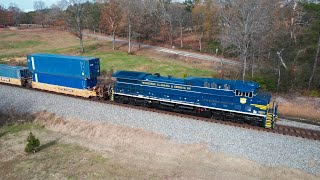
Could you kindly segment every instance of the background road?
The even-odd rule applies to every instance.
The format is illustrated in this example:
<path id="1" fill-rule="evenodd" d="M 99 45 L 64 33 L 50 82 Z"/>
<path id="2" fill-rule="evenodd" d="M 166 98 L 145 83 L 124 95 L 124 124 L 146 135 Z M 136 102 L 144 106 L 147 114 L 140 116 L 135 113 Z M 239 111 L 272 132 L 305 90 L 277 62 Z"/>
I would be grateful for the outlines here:
<path id="1" fill-rule="evenodd" d="M 147 49 L 152 49 L 156 51 L 171 54 L 175 54 L 181 56 L 198 59 L 203 60 L 216 62 L 221 63 L 221 60 L 223 64 L 237 66 L 241 65 L 242 63 L 236 61 L 223 58 L 217 57 L 211 55 L 207 55 L 195 53 L 184 51 L 167 48 L 156 46 L 141 44 L 141 47 Z M 98 35 L 99 34 L 84 33 L 85 36 L 93 37 L 98 39 L 99 40 L 113 41 L 112 37 L 108 36 Z M 127 44 L 129 43 L 125 40 L 120 39 L 116 39 L 116 43 L 121 44 Z M 139 45 L 138 43 L 134 42 L 131 43 L 134 45 Z"/>

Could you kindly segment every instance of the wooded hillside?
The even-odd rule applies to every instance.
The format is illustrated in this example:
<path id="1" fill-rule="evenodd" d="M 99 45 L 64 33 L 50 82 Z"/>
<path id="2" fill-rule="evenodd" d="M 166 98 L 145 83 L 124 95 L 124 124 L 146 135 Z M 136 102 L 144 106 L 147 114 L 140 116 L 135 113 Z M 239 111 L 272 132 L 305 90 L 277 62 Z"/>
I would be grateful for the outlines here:
<path id="1" fill-rule="evenodd" d="M 0 6 L 0 26 L 17 26 L 21 24 L 38 24 L 42 27 L 57 27 L 71 32 L 80 39 L 81 52 L 85 51 L 82 41 L 84 29 L 89 29 L 95 33 L 99 32 L 111 35 L 114 39 L 119 37 L 129 39 L 128 53 L 132 53 L 131 41 L 191 50 L 207 53 L 234 59 L 242 62 L 243 66 L 233 70 L 224 78 L 253 80 L 262 84 L 262 88 L 269 91 L 292 92 L 297 91 L 320 97 L 320 76 L 319 59 L 320 37 L 320 4 L 315 1 L 281 0 L 187 0 L 183 3 L 173 2 L 169 0 L 101 0 L 97 1 L 75 0 L 63 0 L 48 8 L 43 1 L 34 1 L 34 11 L 25 13 L 20 10 L 18 6 L 13 4 L 6 8 Z"/>

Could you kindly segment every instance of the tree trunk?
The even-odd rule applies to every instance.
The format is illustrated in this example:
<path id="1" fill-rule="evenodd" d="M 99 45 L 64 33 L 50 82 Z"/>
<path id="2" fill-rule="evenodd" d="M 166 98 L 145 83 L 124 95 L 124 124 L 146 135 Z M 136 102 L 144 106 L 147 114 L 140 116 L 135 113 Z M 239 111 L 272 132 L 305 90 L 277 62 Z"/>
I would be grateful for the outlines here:
<path id="1" fill-rule="evenodd" d="M 247 62 L 247 58 L 248 46 L 246 43 L 245 46 L 244 46 L 242 51 L 243 51 L 241 55 L 241 59 L 243 60 L 243 67 L 242 78 L 243 82 L 245 80 L 246 70 Z"/>
<path id="2" fill-rule="evenodd" d="M 131 22 L 129 17 L 128 19 L 129 31 L 128 38 L 129 42 L 128 43 L 128 53 L 131 53 Z"/>
<path id="3" fill-rule="evenodd" d="M 294 83 L 296 79 L 295 71 L 296 63 L 300 53 L 302 53 L 300 52 L 304 50 L 298 50 L 298 51 L 294 60 L 294 62 L 293 62 L 291 71 L 292 71 L 290 75 L 291 77 L 290 76 L 291 80 L 291 86 L 289 90 L 289 92 L 293 92 L 292 91 L 294 87 Z"/>
<path id="4" fill-rule="evenodd" d="M 81 48 L 80 52 L 82 53 L 86 52 L 84 51 L 83 40 L 83 36 L 81 27 L 79 27 L 79 34 L 80 44 L 80 48 Z"/>
<path id="5" fill-rule="evenodd" d="M 112 32 L 113 42 L 112 41 L 113 45 L 113 50 L 115 50 L 115 28 Z"/>
<path id="6" fill-rule="evenodd" d="M 256 60 L 257 68 L 258 70 L 260 68 L 259 64 L 260 64 L 261 50 L 261 47 L 259 47 L 257 61 Z"/>
<path id="7" fill-rule="evenodd" d="M 139 32 L 138 39 L 138 48 L 140 51 L 141 47 L 141 43 L 142 45 L 141 38 L 141 34 Z"/>
<path id="8" fill-rule="evenodd" d="M 255 60 L 254 62 L 255 56 L 255 55 L 253 47 L 252 48 L 252 58 L 251 56 L 252 60 L 251 71 L 251 76 L 253 79 L 254 75 L 254 66 Z"/>
<path id="9" fill-rule="evenodd" d="M 84 53 L 85 51 L 84 52 L 83 40 L 82 35 L 80 35 L 80 43 L 81 51 L 79 52 Z"/>
<path id="10" fill-rule="evenodd" d="M 201 53 L 202 49 L 202 37 L 197 38 L 199 39 L 199 50 Z"/>
<path id="11" fill-rule="evenodd" d="M 254 56 L 252 59 L 252 66 L 251 69 L 252 67 L 251 76 L 253 79 L 254 75 Z"/>
<path id="12" fill-rule="evenodd" d="M 279 61 L 278 70 L 278 76 L 277 89 L 277 95 L 279 91 L 280 82 L 281 74 L 281 64 Z"/>
<path id="13" fill-rule="evenodd" d="M 181 24 L 180 25 L 180 45 L 182 49 L 183 47 L 183 28 Z"/>
<path id="14" fill-rule="evenodd" d="M 316 70 L 318 59 L 320 48 L 320 35 L 319 33 L 318 46 L 317 44 L 317 49 L 315 57 L 315 59 L 313 67 L 312 73 L 310 77 L 308 87 L 308 91 L 310 90 L 312 81 L 314 76 L 314 74 Z"/>
<path id="15" fill-rule="evenodd" d="M 243 71 L 242 76 L 243 82 L 245 80 L 246 70 L 247 57 L 245 55 L 243 58 Z"/>
<path id="16" fill-rule="evenodd" d="M 170 29 L 169 35 L 170 37 L 169 36 L 170 40 L 170 45 L 172 49 L 173 47 L 173 33 L 172 24 L 170 20 L 169 26 L 170 26 L 169 30 Z"/>

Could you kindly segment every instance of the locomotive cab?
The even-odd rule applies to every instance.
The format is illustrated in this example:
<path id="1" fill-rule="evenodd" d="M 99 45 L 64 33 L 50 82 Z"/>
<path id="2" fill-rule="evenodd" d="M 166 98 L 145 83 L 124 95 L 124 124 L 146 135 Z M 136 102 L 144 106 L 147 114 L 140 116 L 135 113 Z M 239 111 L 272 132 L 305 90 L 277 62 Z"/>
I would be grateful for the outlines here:
<path id="1" fill-rule="evenodd" d="M 266 128 L 273 128 L 278 117 L 278 104 L 275 102 L 271 102 L 271 94 L 269 93 L 263 92 L 260 90 L 260 86 L 259 86 L 256 91 L 257 92 L 255 96 L 254 97 L 254 102 L 251 104 L 255 109 L 254 113 L 256 113 L 256 111 L 260 114 L 261 114 L 265 115 L 262 120 L 262 126 L 264 126 Z"/>

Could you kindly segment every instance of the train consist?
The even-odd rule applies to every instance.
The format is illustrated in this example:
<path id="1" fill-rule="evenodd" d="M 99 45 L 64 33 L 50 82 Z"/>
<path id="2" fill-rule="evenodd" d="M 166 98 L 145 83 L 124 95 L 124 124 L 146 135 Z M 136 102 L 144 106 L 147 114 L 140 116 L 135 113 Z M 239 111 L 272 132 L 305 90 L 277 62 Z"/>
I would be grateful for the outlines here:
<path id="1" fill-rule="evenodd" d="M 174 78 L 170 76 L 164 77 L 157 73 L 153 74 L 141 72 L 125 71 L 119 71 L 113 74 L 112 82 L 105 84 L 98 84 L 98 78 L 100 75 L 100 63 L 98 58 L 94 58 L 78 56 L 71 56 L 48 54 L 32 54 L 27 56 L 28 67 L 0 65 L 0 82 L 44 90 L 88 98 L 96 97 L 101 99 L 124 103 L 163 109 L 217 119 L 243 122 L 268 128 L 273 128 L 278 117 L 278 105 L 271 102 L 271 94 L 259 91 L 260 85 L 254 82 L 233 80 L 226 80 L 210 78 L 188 77 L 184 79 Z"/>

